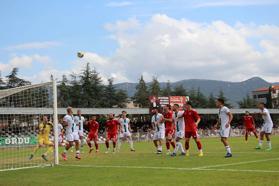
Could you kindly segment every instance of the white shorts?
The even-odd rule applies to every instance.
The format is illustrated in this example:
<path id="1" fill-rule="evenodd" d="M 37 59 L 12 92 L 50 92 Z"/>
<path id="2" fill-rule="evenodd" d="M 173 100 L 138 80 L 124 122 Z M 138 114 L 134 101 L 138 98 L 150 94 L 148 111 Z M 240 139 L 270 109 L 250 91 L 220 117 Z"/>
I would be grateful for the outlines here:
<path id="1" fill-rule="evenodd" d="M 230 135 L 230 131 L 231 127 L 227 127 L 229 128 L 221 128 L 219 132 L 220 136 L 226 138 L 228 138 Z"/>
<path id="2" fill-rule="evenodd" d="M 77 141 L 79 140 L 79 137 L 78 132 L 72 132 L 74 133 L 70 133 L 66 135 L 66 139 L 68 142 Z"/>
<path id="3" fill-rule="evenodd" d="M 158 131 L 154 133 L 153 140 L 163 140 L 165 137 L 165 131 Z"/>
<path id="4" fill-rule="evenodd" d="M 119 136 L 121 138 L 131 137 L 131 133 L 129 132 L 122 132 L 124 133 L 120 133 Z"/>
<path id="5" fill-rule="evenodd" d="M 81 131 L 78 131 L 78 135 L 81 137 L 85 136 L 84 135 L 84 134 L 83 130 L 79 130 Z"/>
<path id="6" fill-rule="evenodd" d="M 273 125 L 271 124 L 264 124 L 261 129 L 261 132 L 268 133 L 266 134 L 271 134 L 272 132 Z"/>
<path id="7" fill-rule="evenodd" d="M 176 131 L 175 134 L 175 138 L 178 138 L 183 139 L 185 135 L 185 132 L 183 131 Z"/>
<path id="8" fill-rule="evenodd" d="M 59 135 L 58 139 L 58 143 L 62 143 L 63 141 L 63 136 Z"/>

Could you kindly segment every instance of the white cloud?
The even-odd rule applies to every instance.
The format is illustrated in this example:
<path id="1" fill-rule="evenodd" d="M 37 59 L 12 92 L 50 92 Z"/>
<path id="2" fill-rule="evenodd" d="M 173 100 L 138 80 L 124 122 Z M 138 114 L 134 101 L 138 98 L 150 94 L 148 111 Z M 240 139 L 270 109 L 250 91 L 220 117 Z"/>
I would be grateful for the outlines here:
<path id="1" fill-rule="evenodd" d="M 60 42 L 54 41 L 47 41 L 43 42 L 34 42 L 19 44 L 11 46 L 4 48 L 7 50 L 19 50 L 36 49 L 44 49 L 54 47 L 60 46 L 61 44 Z"/>
<path id="2" fill-rule="evenodd" d="M 194 8 L 214 7 L 221 7 L 238 6 L 255 6 L 266 5 L 270 5 L 279 4 L 279 2 L 275 0 L 240 0 L 221 0 L 217 1 L 211 1 L 194 4 Z"/>
<path id="3" fill-rule="evenodd" d="M 123 1 L 117 2 L 113 1 L 106 4 L 107 7 L 124 7 L 129 6 L 133 4 L 131 1 Z"/>

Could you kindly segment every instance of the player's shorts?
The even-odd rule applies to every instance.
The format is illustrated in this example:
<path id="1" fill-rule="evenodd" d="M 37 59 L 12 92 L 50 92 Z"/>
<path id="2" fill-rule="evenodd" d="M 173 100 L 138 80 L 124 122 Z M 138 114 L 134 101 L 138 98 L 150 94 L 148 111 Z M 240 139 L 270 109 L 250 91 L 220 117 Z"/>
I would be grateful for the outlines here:
<path id="1" fill-rule="evenodd" d="M 163 140 L 165 137 L 165 131 L 157 131 L 154 133 L 153 140 Z"/>
<path id="2" fill-rule="evenodd" d="M 59 135 L 58 138 L 58 143 L 62 143 L 63 141 L 63 135 Z"/>
<path id="3" fill-rule="evenodd" d="M 246 128 L 246 132 L 256 132 L 256 129 L 253 127 L 249 127 L 251 128 Z"/>
<path id="4" fill-rule="evenodd" d="M 168 135 L 173 136 L 174 132 L 174 130 L 172 129 L 165 129 L 165 137 L 166 137 L 170 136 Z"/>
<path id="5" fill-rule="evenodd" d="M 98 135 L 94 133 L 89 133 L 88 135 L 88 139 L 91 141 L 96 140 L 98 140 Z"/>
<path id="6" fill-rule="evenodd" d="M 262 128 L 261 127 L 261 132 L 268 133 L 266 134 L 271 134 L 272 133 L 273 125 L 271 124 L 264 124 Z"/>
<path id="7" fill-rule="evenodd" d="M 110 140 L 116 140 L 117 138 L 117 133 L 107 133 L 107 138 L 105 139 Z"/>
<path id="8" fill-rule="evenodd" d="M 185 131 L 185 138 L 189 138 L 193 137 L 194 138 L 198 138 L 199 136 L 197 131 L 196 130 L 194 131 Z"/>
<path id="9" fill-rule="evenodd" d="M 175 138 L 178 138 L 183 139 L 185 135 L 185 132 L 183 131 L 176 131 L 175 134 Z"/>
<path id="10" fill-rule="evenodd" d="M 38 144 L 41 145 L 52 145 L 53 143 L 47 138 L 49 137 L 38 137 Z"/>
<path id="11" fill-rule="evenodd" d="M 131 133 L 129 132 L 122 132 L 124 133 L 120 133 L 119 136 L 121 138 L 131 137 Z"/>
<path id="12" fill-rule="evenodd" d="M 230 129 L 232 128 L 229 127 L 227 128 L 221 128 L 219 132 L 220 136 L 224 138 L 228 138 L 230 135 Z"/>
<path id="13" fill-rule="evenodd" d="M 84 134 L 83 130 L 79 130 L 78 133 L 79 136 L 82 137 L 84 136 Z"/>
<path id="14" fill-rule="evenodd" d="M 79 137 L 78 132 L 74 132 L 72 133 L 66 134 L 66 139 L 68 142 L 77 141 L 79 140 Z"/>

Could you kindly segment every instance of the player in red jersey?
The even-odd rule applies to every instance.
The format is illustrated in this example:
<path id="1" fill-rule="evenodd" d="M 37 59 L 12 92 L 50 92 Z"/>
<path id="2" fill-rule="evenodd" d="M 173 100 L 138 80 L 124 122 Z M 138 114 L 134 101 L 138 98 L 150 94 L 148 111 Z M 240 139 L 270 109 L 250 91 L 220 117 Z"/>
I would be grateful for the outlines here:
<path id="1" fill-rule="evenodd" d="M 91 120 L 87 123 L 89 130 L 88 136 L 87 139 L 87 143 L 90 149 L 89 153 L 91 153 L 93 151 L 93 147 L 92 146 L 91 141 L 94 141 L 95 146 L 96 150 L 97 153 L 99 151 L 98 140 L 99 123 L 96 121 L 96 117 L 94 114 L 91 118 Z"/>
<path id="2" fill-rule="evenodd" d="M 105 123 L 107 137 L 105 142 L 107 150 L 105 153 L 108 153 L 109 151 L 109 141 L 111 140 L 113 143 L 113 152 L 116 152 L 116 149 L 117 137 L 119 129 L 121 126 L 119 122 L 117 121 L 119 120 L 114 119 L 114 114 L 110 113 L 112 114 L 109 114 L 109 118 L 106 123 L 106 125 Z"/>
<path id="3" fill-rule="evenodd" d="M 190 139 L 192 136 L 197 145 L 199 152 L 198 156 L 203 156 L 202 145 L 200 141 L 199 136 L 197 131 L 197 127 L 200 121 L 201 120 L 199 115 L 196 110 L 195 111 L 192 107 L 192 103 L 191 102 L 187 102 L 185 108 L 186 106 L 186 108 L 183 115 L 185 123 L 185 142 L 186 156 L 189 156 L 189 145 Z"/>
<path id="4" fill-rule="evenodd" d="M 257 132 L 255 128 L 255 123 L 253 118 L 247 110 L 245 113 L 245 116 L 243 118 L 243 122 L 245 126 L 246 129 L 245 134 L 245 141 L 248 141 L 248 136 L 251 132 L 256 136 L 254 137 L 258 138 Z"/>
<path id="5" fill-rule="evenodd" d="M 173 138 L 175 129 L 174 131 L 173 119 L 171 107 L 170 105 L 166 105 L 164 108 L 164 113 L 163 113 L 165 124 L 165 133 L 166 141 L 167 155 L 169 155 L 171 154 L 170 150 L 170 146 L 171 144 L 174 149 L 175 147 L 175 143 Z"/>

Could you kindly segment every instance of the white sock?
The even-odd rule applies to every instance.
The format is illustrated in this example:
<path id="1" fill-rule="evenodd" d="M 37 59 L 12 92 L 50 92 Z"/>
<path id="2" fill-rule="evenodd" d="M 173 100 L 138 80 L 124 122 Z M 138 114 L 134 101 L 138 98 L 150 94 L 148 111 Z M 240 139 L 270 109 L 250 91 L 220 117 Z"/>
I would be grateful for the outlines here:
<path id="1" fill-rule="evenodd" d="M 120 139 L 117 144 L 118 149 L 120 149 L 122 144 L 122 141 Z"/>
<path id="2" fill-rule="evenodd" d="M 130 148 L 133 149 L 134 149 L 133 142 L 133 140 L 129 140 Z"/>
<path id="3" fill-rule="evenodd" d="M 162 146 L 158 146 L 158 150 L 161 151 L 162 151 Z"/>
<path id="4" fill-rule="evenodd" d="M 271 145 L 271 141 L 267 141 L 267 144 L 269 148 L 273 147 Z"/>
<path id="5" fill-rule="evenodd" d="M 262 146 L 262 140 L 259 140 L 259 146 Z"/>
<path id="6" fill-rule="evenodd" d="M 78 150 L 77 149 L 76 154 L 80 154 L 80 151 Z"/>
<path id="7" fill-rule="evenodd" d="M 178 153 L 177 152 L 180 148 L 180 144 L 182 143 L 178 142 L 177 141 L 176 146 L 174 150 L 174 153 Z"/>
<path id="8" fill-rule="evenodd" d="M 227 153 L 230 153 L 231 155 L 231 150 L 230 146 L 226 146 L 225 148 L 226 148 Z"/>

